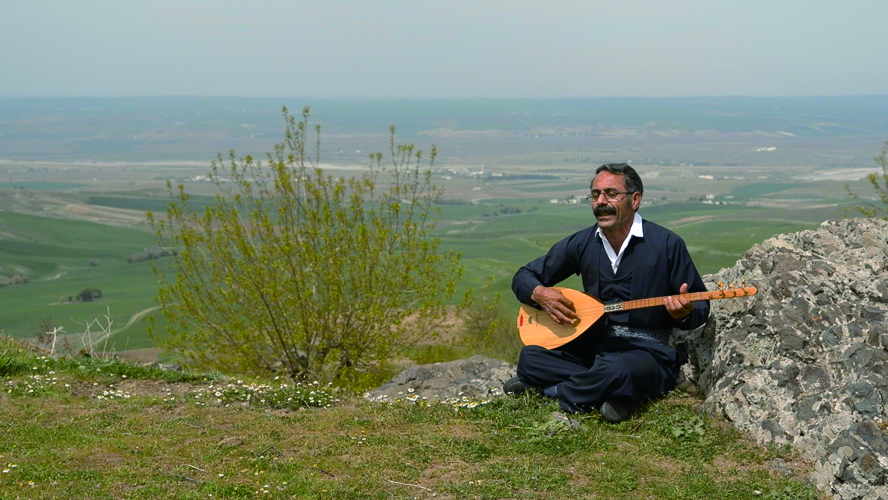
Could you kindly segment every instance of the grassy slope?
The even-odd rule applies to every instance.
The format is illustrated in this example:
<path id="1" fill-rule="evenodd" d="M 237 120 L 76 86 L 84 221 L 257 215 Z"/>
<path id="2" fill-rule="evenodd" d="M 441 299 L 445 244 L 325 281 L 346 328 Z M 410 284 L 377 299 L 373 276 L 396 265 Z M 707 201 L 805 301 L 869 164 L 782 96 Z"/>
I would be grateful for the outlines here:
<path id="1" fill-rule="evenodd" d="M 0 212 L 0 229 L 5 233 L 0 242 L 0 259 L 5 275 L 8 270 L 26 268 L 31 279 L 26 285 L 0 287 L 0 329 L 15 337 L 31 337 L 40 331 L 39 324 L 46 317 L 69 333 L 83 333 L 86 323 L 107 314 L 109 308 L 115 331 L 124 326 L 133 314 L 154 306 L 153 299 L 156 294 L 156 281 L 147 262 L 127 264 L 126 257 L 153 245 L 155 240 L 150 233 L 86 222 L 54 219 Z M 140 330 L 136 327 L 122 331 L 115 340 L 116 350 L 149 346 L 150 342 L 145 335 L 143 319 Z M 88 303 L 60 302 L 64 298 L 75 295 L 87 287 L 102 290 L 103 299 Z M 90 260 L 98 260 L 99 266 L 90 266 Z"/>
<path id="2" fill-rule="evenodd" d="M 809 468 L 785 451 L 763 448 L 750 443 L 729 426 L 696 412 L 694 399 L 678 394 L 643 408 L 632 420 L 612 426 L 595 415 L 576 416 L 573 427 L 550 416 L 558 407 L 550 400 L 534 396 L 496 398 L 486 404 L 373 404 L 322 387 L 248 383 L 223 378 L 167 372 L 99 359 L 48 359 L 21 351 L 0 337 L 0 499 L 85 498 L 106 499 L 239 498 L 454 498 L 517 498 L 800 499 L 819 498 L 801 479 Z M 776 459 L 796 472 L 782 475 L 767 465 Z"/>

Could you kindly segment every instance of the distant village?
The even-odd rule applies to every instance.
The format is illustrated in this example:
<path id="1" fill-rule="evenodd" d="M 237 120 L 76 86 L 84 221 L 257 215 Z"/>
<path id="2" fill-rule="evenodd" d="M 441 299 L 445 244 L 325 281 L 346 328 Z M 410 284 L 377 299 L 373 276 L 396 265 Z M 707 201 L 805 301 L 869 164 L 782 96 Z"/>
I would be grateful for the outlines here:
<path id="1" fill-rule="evenodd" d="M 439 168 L 433 169 L 433 173 L 443 180 L 449 181 L 455 179 L 473 179 L 480 184 L 472 188 L 475 192 L 483 189 L 481 184 L 504 180 L 541 180 L 550 181 L 564 179 L 557 175 L 542 173 L 484 172 L 484 164 L 479 167 Z M 704 204 L 715 205 L 726 205 L 735 197 L 730 195 L 723 195 L 708 194 L 698 197 L 690 197 L 688 201 L 698 201 Z M 196 175 L 189 177 L 176 177 L 168 180 L 179 183 L 210 183 L 215 181 L 207 175 Z M 569 195 L 563 198 L 551 198 L 547 201 L 551 204 L 576 205 L 584 203 L 583 199 L 574 195 Z M 715 176 L 703 174 L 695 177 L 705 180 L 717 180 Z M 223 183 L 231 182 L 229 178 L 221 177 L 216 181 Z M 717 177 L 727 179 L 742 179 L 742 177 Z M 155 180 L 167 180 L 166 177 L 159 177 Z"/>

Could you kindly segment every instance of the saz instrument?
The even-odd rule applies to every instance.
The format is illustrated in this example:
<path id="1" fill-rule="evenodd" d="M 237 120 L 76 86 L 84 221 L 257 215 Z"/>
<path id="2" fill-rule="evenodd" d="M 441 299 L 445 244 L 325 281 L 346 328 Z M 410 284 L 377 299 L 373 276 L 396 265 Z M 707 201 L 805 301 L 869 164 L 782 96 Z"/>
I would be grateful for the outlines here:
<path id="1" fill-rule="evenodd" d="M 518 312 L 517 325 L 522 342 L 526 345 L 537 345 L 549 349 L 559 347 L 578 337 L 586 331 L 606 313 L 617 312 L 647 307 L 662 306 L 666 297 L 649 298 L 611 304 L 604 304 L 584 292 L 562 287 L 552 287 L 558 290 L 573 303 L 580 320 L 573 324 L 558 324 L 544 311 L 522 303 Z M 726 299 L 755 295 L 758 290 L 754 287 L 723 289 L 724 284 L 720 283 L 720 290 L 672 295 L 673 298 L 683 297 L 690 301 Z"/>

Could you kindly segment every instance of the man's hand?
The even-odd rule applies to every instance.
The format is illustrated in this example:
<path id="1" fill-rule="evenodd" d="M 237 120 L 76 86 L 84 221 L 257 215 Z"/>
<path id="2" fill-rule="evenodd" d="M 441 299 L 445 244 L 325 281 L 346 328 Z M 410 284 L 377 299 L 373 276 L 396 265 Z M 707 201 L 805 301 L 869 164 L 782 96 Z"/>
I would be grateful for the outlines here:
<path id="1" fill-rule="evenodd" d="M 559 325 L 573 324 L 580 320 L 576 312 L 573 302 L 566 298 L 560 291 L 540 285 L 533 290 L 531 297 L 533 301 L 540 305 L 543 310 Z"/>
<path id="2" fill-rule="evenodd" d="M 664 305 L 671 316 L 675 319 L 679 320 L 689 315 L 693 311 L 694 307 L 693 302 L 684 297 L 674 298 L 668 295 L 664 300 Z M 687 282 L 680 287 L 680 294 L 682 295 L 687 294 L 688 288 Z"/>

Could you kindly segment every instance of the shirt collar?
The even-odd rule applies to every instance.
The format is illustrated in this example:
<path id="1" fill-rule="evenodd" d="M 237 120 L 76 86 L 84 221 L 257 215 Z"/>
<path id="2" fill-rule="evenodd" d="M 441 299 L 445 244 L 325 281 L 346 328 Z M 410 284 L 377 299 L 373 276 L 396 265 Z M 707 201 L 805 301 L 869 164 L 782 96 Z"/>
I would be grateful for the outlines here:
<path id="1" fill-rule="evenodd" d="M 643 226 L 642 224 L 643 220 L 641 216 L 636 212 L 634 215 L 633 222 L 630 228 L 630 231 L 626 241 L 628 242 L 629 239 L 634 236 L 636 237 L 643 238 Z M 604 235 L 602 230 L 600 227 L 596 227 L 595 233 L 598 237 L 603 239 Z"/>
<path id="2" fill-rule="evenodd" d="M 612 248 L 609 242 L 604 236 L 600 227 L 596 227 L 596 233 L 602 242 L 605 251 L 612 267 L 614 273 L 616 273 L 621 262 L 622 257 L 630 242 L 632 237 L 643 238 L 643 231 L 642 218 L 635 212 L 629 234 L 623 242 L 621 247 L 618 251 Z"/>

